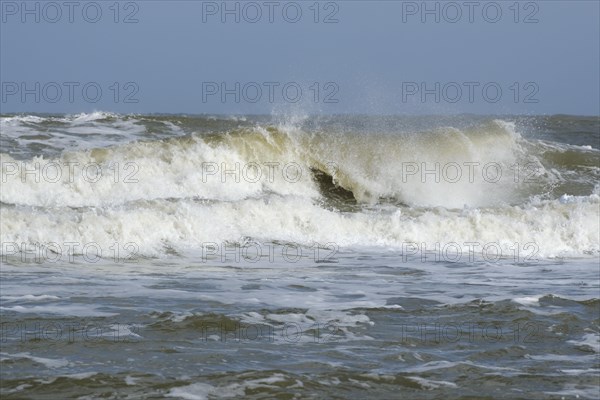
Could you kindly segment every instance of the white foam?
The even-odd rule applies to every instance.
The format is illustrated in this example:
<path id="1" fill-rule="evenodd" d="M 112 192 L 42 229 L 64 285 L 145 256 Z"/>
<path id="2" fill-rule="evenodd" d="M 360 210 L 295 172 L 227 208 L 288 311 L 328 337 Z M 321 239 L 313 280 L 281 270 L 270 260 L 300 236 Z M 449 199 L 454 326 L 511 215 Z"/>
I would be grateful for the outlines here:
<path id="1" fill-rule="evenodd" d="M 250 199 L 233 202 L 206 203 L 189 200 L 176 202 L 164 201 L 142 203 L 135 207 L 110 207 L 102 209 L 75 210 L 70 208 L 32 209 L 28 207 L 2 208 L 0 212 L 0 237 L 4 245 L 1 252 L 9 254 L 23 243 L 47 245 L 56 242 L 66 252 L 64 243 L 76 242 L 75 254 L 81 254 L 84 244 L 96 243 L 107 257 L 112 257 L 114 244 L 124 245 L 131 242 L 137 246 L 137 255 L 162 255 L 167 247 L 180 251 L 199 249 L 205 243 L 237 242 L 247 236 L 261 241 L 282 240 L 310 246 L 315 242 L 322 244 L 333 242 L 339 246 L 380 247 L 403 249 L 410 243 L 426 243 L 426 249 L 434 249 L 437 242 L 441 247 L 456 242 L 464 253 L 469 252 L 468 242 L 478 243 L 474 255 L 483 255 L 483 246 L 489 243 L 497 243 L 506 259 L 535 261 L 545 257 L 583 256 L 587 254 L 598 254 L 600 247 L 598 240 L 600 219 L 597 199 L 593 198 L 574 204 L 548 201 L 534 207 L 513 207 L 464 211 L 414 210 L 401 216 L 391 217 L 388 213 L 368 211 L 346 214 L 328 210 L 297 196 L 271 196 L 265 199 Z M 515 253 L 516 244 L 520 253 Z"/>
<path id="2" fill-rule="evenodd" d="M 473 366 L 478 368 L 490 370 L 495 371 L 506 371 L 519 372 L 519 370 L 517 369 L 505 367 L 499 367 L 488 365 L 479 364 L 471 362 L 453 362 L 442 360 L 438 361 L 433 361 L 417 366 L 413 367 L 409 367 L 404 370 L 407 372 L 425 372 L 434 370 L 451 368 L 460 365 L 464 365 Z"/>
<path id="3" fill-rule="evenodd" d="M 394 197 L 409 205 L 461 208 L 466 204 L 472 207 L 500 204 L 513 201 L 519 189 L 508 169 L 523 153 L 513 124 L 502 121 L 494 121 L 471 132 L 450 128 L 442 128 L 434 132 L 406 135 L 309 134 L 291 125 L 284 125 L 274 132 L 258 126 L 251 130 L 223 135 L 217 143 L 198 135 L 186 140 L 122 143 L 137 137 L 145 129 L 134 120 L 122 120 L 120 116 L 103 113 L 91 113 L 65 118 L 73 125 L 66 131 L 87 136 L 84 145 L 72 145 L 72 141 L 80 136 L 53 135 L 52 140 L 68 141 L 68 148 L 75 149 L 57 159 L 47 160 L 37 157 L 19 165 L 19 173 L 2 176 L 6 180 L 0 200 L 7 203 L 48 206 L 76 206 L 115 204 L 138 199 L 177 198 L 194 196 L 211 199 L 236 200 L 268 192 L 312 196 L 318 196 L 309 169 L 315 167 L 331 173 L 335 181 L 352 192 L 359 201 L 374 202 L 380 197 Z M 63 166 L 61 179 L 54 179 L 54 169 L 50 178 L 25 176 L 23 171 L 40 170 L 53 162 Z M 501 181 L 491 181 L 483 169 L 489 162 L 506 169 Z M 127 165 L 135 166 L 137 171 L 129 182 L 124 182 L 130 171 L 121 171 L 121 177 L 115 173 L 115 163 L 123 168 Z M 448 177 L 445 168 L 449 163 L 459 167 L 459 178 Z M 107 124 L 87 126 L 92 122 L 110 117 L 117 120 Z M 109 148 L 102 148 L 111 143 L 110 136 L 118 136 L 120 145 Z M 216 176 L 206 174 L 211 162 L 219 168 Z M 241 170 L 236 178 L 221 173 L 234 170 L 237 164 Z M 261 179 L 252 183 L 258 171 L 250 163 L 259 163 Z M 3 164 L 16 162 L 7 154 L 1 154 Z M 296 176 L 295 165 L 301 168 L 301 180 L 291 183 Z M 440 170 L 435 177 L 425 171 L 431 168 Z M 86 166 L 94 164 L 92 178 Z M 419 172 L 408 173 L 408 164 Z M 471 171 L 467 163 L 479 163 Z M 92 151 L 85 148 L 94 145 L 101 147 Z M 96 182 L 98 168 L 103 173 Z"/>
<path id="4" fill-rule="evenodd" d="M 574 345 L 579 348 L 589 349 L 596 353 L 600 353 L 600 334 L 596 333 L 588 333 L 583 336 L 580 340 L 570 340 L 566 342 Z"/>
<path id="5" fill-rule="evenodd" d="M 11 358 L 23 359 L 28 359 L 52 369 L 60 368 L 65 367 L 71 364 L 68 360 L 64 359 L 53 359 L 41 357 L 33 356 L 28 352 L 24 352 L 20 353 L 11 354 L 3 353 L 0 354 L 5 355 Z"/>
<path id="6" fill-rule="evenodd" d="M 91 113 L 83 113 L 71 115 L 66 116 L 63 120 L 76 124 L 86 123 L 102 119 L 113 118 L 117 118 L 119 115 L 111 113 L 99 111 L 95 111 Z"/>
<path id="7" fill-rule="evenodd" d="M 141 378 L 136 378 L 129 375 L 128 374 L 125 378 L 125 383 L 130 386 L 138 385 L 137 384 L 137 383 L 140 379 Z"/>
<path id="8" fill-rule="evenodd" d="M 27 307 L 19 305 L 8 307 L 0 307 L 0 310 L 12 311 L 20 313 L 41 314 L 52 314 L 73 316 L 82 317 L 108 317 L 118 315 L 114 313 L 99 311 L 94 307 L 79 305 L 65 304 L 67 305 L 48 305 Z"/>
<path id="9" fill-rule="evenodd" d="M 16 296 L 0 296 L 0 298 L 6 301 L 25 301 L 34 302 L 50 300 L 60 300 L 60 297 L 49 295 L 38 295 L 26 294 L 28 295 Z"/>
<path id="10" fill-rule="evenodd" d="M 293 124 L 285 124 L 274 130 L 261 127 L 221 135 L 218 140 L 199 135 L 163 141 L 125 143 L 110 147 L 65 152 L 56 159 L 35 158 L 21 162 L 7 154 L 0 154 L 3 169 L 7 164 L 18 164 L 18 173 L 4 174 L 0 201 L 13 206 L 0 209 L 0 238 L 3 243 L 41 244 L 74 242 L 99 244 L 106 254 L 114 243 L 124 245 L 131 242 L 139 247 L 138 255 L 164 255 L 167 248 L 181 252 L 196 250 L 205 242 L 239 241 L 241 237 L 290 241 L 306 245 L 333 242 L 340 246 L 375 246 L 401 249 L 408 243 L 425 243 L 429 248 L 457 243 L 467 252 L 466 242 L 497 243 L 506 257 L 515 257 L 515 243 L 521 249 L 517 259 L 597 255 L 600 251 L 600 198 L 598 186 L 590 196 L 565 195 L 555 201 L 537 197 L 516 207 L 507 204 L 524 195 L 511 174 L 492 184 L 476 177 L 475 181 L 446 182 L 422 181 L 420 174 L 401 179 L 402 162 L 434 163 L 495 162 L 507 167 L 529 155 L 513 123 L 497 120 L 471 130 L 448 128 L 409 136 L 305 133 Z M 321 194 L 310 173 L 312 167 L 326 169 L 334 164 L 333 179 L 366 203 L 382 196 L 392 196 L 414 207 L 370 207 L 354 213 L 344 213 L 323 208 Z M 109 131 L 120 132 L 119 124 L 135 127 L 135 121 L 104 112 L 65 117 L 68 121 L 87 124 L 106 119 L 117 120 Z M 245 180 L 242 171 L 223 176 L 223 170 L 245 167 L 257 162 L 262 178 L 257 181 Z M 40 175 L 49 162 L 62 165 L 62 174 L 57 181 L 26 172 L 36 168 Z M 282 169 L 285 165 L 299 165 L 302 172 L 297 183 L 285 178 Z M 206 163 L 219 168 L 216 174 L 207 176 Z M 279 166 L 274 172 L 266 163 L 277 162 Z M 4 245 L 1 254 L 11 253 Z"/>
<path id="11" fill-rule="evenodd" d="M 600 369 L 596 368 L 588 368 L 584 369 L 561 369 L 560 372 L 569 375 L 577 376 L 588 375 L 595 375 L 600 376 Z"/>
<path id="12" fill-rule="evenodd" d="M 533 296 L 517 298 L 513 299 L 514 302 L 527 306 L 540 306 L 539 301 L 541 297 L 544 297 L 541 295 L 539 296 Z"/>
<path id="13" fill-rule="evenodd" d="M 586 386 L 571 384 L 566 384 L 563 390 L 551 392 L 543 392 L 546 394 L 554 396 L 561 396 L 561 399 L 567 396 L 578 399 L 598 399 L 598 385 L 590 386 Z"/>
<path id="14" fill-rule="evenodd" d="M 441 387 L 458 388 L 458 385 L 452 382 L 444 381 L 431 380 L 419 377 L 406 376 L 407 378 L 412 380 L 418 383 L 423 387 L 428 390 L 437 389 Z"/>
<path id="15" fill-rule="evenodd" d="M 5 392 L 3 392 L 7 394 L 19 392 L 24 390 L 33 386 L 34 385 L 28 384 L 21 384 L 10 390 L 8 390 Z"/>
<path id="16" fill-rule="evenodd" d="M 61 377 L 66 377 L 72 379 L 80 380 L 87 379 L 98 374 L 99 373 L 95 372 L 91 371 L 92 372 L 86 372 L 70 374 L 61 375 Z"/>
<path id="17" fill-rule="evenodd" d="M 168 397 L 175 397 L 187 400 L 204 400 L 208 399 L 208 396 L 217 396 L 221 398 L 233 398 L 246 395 L 242 385 L 241 386 L 234 384 L 227 387 L 218 387 L 205 383 L 195 383 L 190 385 L 174 388 L 169 391 L 165 396 Z"/>

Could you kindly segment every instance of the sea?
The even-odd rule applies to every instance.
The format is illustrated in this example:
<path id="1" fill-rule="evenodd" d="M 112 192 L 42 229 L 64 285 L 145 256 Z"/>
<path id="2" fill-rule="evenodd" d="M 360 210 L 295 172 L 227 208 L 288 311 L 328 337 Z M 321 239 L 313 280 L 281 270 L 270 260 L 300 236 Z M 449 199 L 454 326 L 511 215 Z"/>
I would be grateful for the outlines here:
<path id="1" fill-rule="evenodd" d="M 80 114 L 1 114 L 0 148 L 2 171 L 0 198 L 0 396 L 4 399 L 217 399 L 600 399 L 600 120 L 597 116 L 535 115 L 376 116 L 370 115 L 128 115 L 93 112 Z"/>

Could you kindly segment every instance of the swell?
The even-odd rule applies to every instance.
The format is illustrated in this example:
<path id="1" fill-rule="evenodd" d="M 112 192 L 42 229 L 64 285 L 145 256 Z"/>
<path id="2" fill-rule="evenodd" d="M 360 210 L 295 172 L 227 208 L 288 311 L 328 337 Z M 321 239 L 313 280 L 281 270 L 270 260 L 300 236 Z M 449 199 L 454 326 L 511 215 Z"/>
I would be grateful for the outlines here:
<path id="1" fill-rule="evenodd" d="M 263 245 L 276 241 L 292 242 L 303 246 L 324 245 L 332 242 L 341 247 L 380 247 L 406 251 L 409 243 L 418 246 L 425 244 L 423 251 L 433 250 L 436 244 L 442 247 L 450 245 L 450 251 L 469 252 L 468 243 L 496 243 L 505 257 L 511 258 L 517 245 L 525 259 L 534 261 L 547 257 L 597 255 L 600 250 L 598 239 L 600 228 L 599 195 L 579 198 L 566 198 L 560 201 L 543 201 L 525 206 L 463 210 L 395 208 L 346 213 L 324 208 L 300 196 L 274 196 L 231 202 L 207 202 L 196 200 L 169 201 L 165 200 L 144 201 L 124 206 L 79 209 L 57 208 L 4 207 L 0 210 L 2 242 L 17 244 L 10 248 L 3 246 L 3 252 L 14 254 L 22 243 L 47 245 L 54 242 L 63 250 L 70 241 L 81 244 L 74 252 L 81 254 L 83 244 L 94 243 L 109 255 L 116 244 L 122 248 L 129 243 L 134 243 L 136 256 L 154 256 L 199 251 L 208 243 L 237 243 L 242 247 L 247 239 L 256 240 Z M 411 249 L 418 258 L 421 252 Z"/>
<path id="2" fill-rule="evenodd" d="M 292 241 L 305 245 L 335 241 L 338 245 L 402 248 L 406 242 L 448 243 L 473 241 L 498 243 L 508 252 L 513 244 L 536 242 L 541 256 L 597 254 L 599 245 L 598 166 L 600 151 L 591 148 L 523 138 L 512 123 L 501 120 L 489 120 L 469 128 L 444 127 L 412 132 L 380 131 L 374 132 L 315 127 L 309 130 L 293 125 L 261 125 L 241 126 L 221 132 L 209 129 L 199 132 L 61 152 L 53 158 L 38 156 L 24 161 L 2 152 L 1 222 L 3 243 L 96 242 L 108 249 L 113 243 L 137 243 L 141 255 L 158 255 L 197 249 L 205 242 L 225 241 L 234 242 L 246 237 L 267 241 Z M 487 164 L 503 172 L 498 176 L 481 173 Z M 100 115 L 93 121 L 114 118 Z M 63 174 L 57 179 L 56 168 Z"/>
<path id="3" fill-rule="evenodd" d="M 44 206 L 98 206 L 125 203 L 129 201 L 191 197 L 232 201 L 272 193 L 338 200 L 374 204 L 382 199 L 413 206 L 461 208 L 465 206 L 480 207 L 522 203 L 533 195 L 551 193 L 553 187 L 569 180 L 579 182 L 581 189 L 571 195 L 591 194 L 599 169 L 600 152 L 592 149 L 527 141 L 516 132 L 513 124 L 494 119 L 474 128 L 462 130 L 450 127 L 414 133 L 359 133 L 319 130 L 307 131 L 292 127 L 256 126 L 233 129 L 226 132 L 209 132 L 71 151 L 67 150 L 56 158 L 38 156 L 24 161 L 5 153 L 0 155 L 3 167 L 3 189 L 0 200 L 5 203 Z M 56 179 L 57 167 L 62 177 Z"/>

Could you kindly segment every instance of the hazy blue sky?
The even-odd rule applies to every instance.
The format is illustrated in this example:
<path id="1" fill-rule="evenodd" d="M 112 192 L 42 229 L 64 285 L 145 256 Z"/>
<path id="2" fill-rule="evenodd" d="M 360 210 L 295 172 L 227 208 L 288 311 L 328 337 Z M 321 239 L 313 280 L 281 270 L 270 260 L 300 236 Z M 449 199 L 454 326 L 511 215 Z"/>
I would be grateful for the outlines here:
<path id="1" fill-rule="evenodd" d="M 486 1 L 428 2 L 366 1 L 226 2 L 180 1 L 15 2 L 1 0 L 1 52 L 2 112 L 86 112 L 90 111 L 243 114 L 288 111 L 311 113 L 421 114 L 477 113 L 572 114 L 598 115 L 600 106 L 600 10 L 598 1 Z M 223 14 L 224 7 L 233 12 Z M 223 99 L 222 89 L 228 90 Z"/>

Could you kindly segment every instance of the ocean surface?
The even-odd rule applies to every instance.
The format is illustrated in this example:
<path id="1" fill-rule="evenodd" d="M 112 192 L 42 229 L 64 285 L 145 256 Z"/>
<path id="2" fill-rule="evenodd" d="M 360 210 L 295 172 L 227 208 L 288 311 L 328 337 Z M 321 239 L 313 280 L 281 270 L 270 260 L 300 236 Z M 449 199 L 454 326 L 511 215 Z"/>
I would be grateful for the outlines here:
<path id="1" fill-rule="evenodd" d="M 124 115 L 96 112 L 76 115 L 4 115 L 0 116 L 2 175 L 0 221 L 1 254 L 0 285 L 0 394 L 3 399 L 127 398 L 370 399 L 600 399 L 600 121 L 598 117 L 556 116 L 472 116 L 437 117 L 333 116 L 244 116 Z"/>

